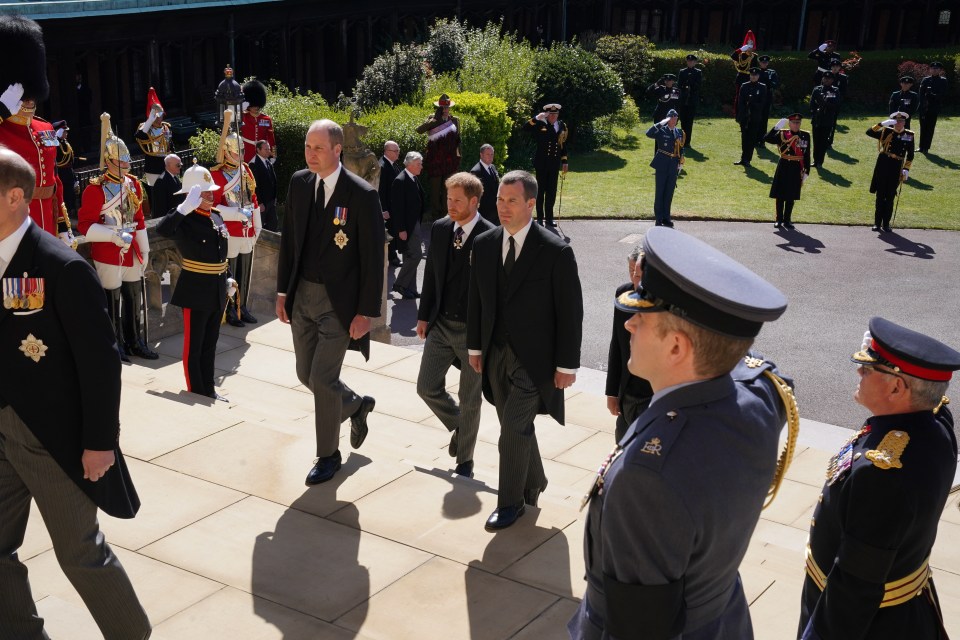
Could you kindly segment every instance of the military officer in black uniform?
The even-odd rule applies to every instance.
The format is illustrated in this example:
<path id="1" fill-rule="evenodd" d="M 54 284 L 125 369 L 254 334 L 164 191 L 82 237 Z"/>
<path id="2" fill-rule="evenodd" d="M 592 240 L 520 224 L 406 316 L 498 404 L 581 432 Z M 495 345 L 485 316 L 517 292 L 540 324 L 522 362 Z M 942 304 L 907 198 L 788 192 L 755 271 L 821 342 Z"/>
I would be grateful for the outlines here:
<path id="1" fill-rule="evenodd" d="M 840 102 L 840 93 L 833 84 L 835 75 L 829 71 L 822 75 L 822 84 L 814 88 L 810 100 L 811 121 L 813 128 L 813 167 L 821 167 L 824 161 L 826 152 L 829 146 L 829 139 L 835 125 Z"/>
<path id="2" fill-rule="evenodd" d="M 778 121 L 764 139 L 766 143 L 777 145 L 778 153 L 780 157 L 770 191 L 770 197 L 775 199 L 776 209 L 776 220 L 774 225 L 778 230 L 782 226 L 789 230 L 793 230 L 794 226 L 791 219 L 795 201 L 800 199 L 802 188 L 809 174 L 811 137 L 809 132 L 800 130 L 802 117 L 798 112 Z"/>
<path id="3" fill-rule="evenodd" d="M 830 60 L 835 57 L 836 43 L 832 40 L 827 40 L 819 46 L 819 47 L 808 54 L 808 58 L 817 61 L 817 68 L 814 74 L 813 80 L 814 86 L 820 85 L 823 74 L 830 70 Z"/>
<path id="4" fill-rule="evenodd" d="M 677 125 L 679 116 L 676 110 L 670 109 L 662 120 L 650 127 L 646 132 L 646 136 L 655 140 L 656 151 L 650 164 L 655 170 L 655 178 L 656 182 L 654 206 L 655 226 L 674 227 L 670 216 L 672 200 L 680 170 L 684 163 L 684 146 L 685 140 L 683 132 Z"/>
<path id="5" fill-rule="evenodd" d="M 766 96 L 761 117 L 762 122 L 759 131 L 759 136 L 756 143 L 758 147 L 762 146 L 764 142 L 764 138 L 767 128 L 774 96 L 774 91 L 780 86 L 781 82 L 777 71 L 769 67 L 770 57 L 767 55 L 760 55 L 758 59 L 760 72 L 758 81 L 766 87 Z"/>
<path id="6" fill-rule="evenodd" d="M 936 61 L 929 65 L 930 75 L 925 77 L 921 81 L 919 89 L 920 104 L 919 108 L 920 128 L 919 144 L 918 149 L 921 153 L 927 153 L 930 149 L 940 110 L 948 92 L 947 79 L 943 74 L 943 65 Z"/>
<path id="7" fill-rule="evenodd" d="M 938 526 L 957 467 L 957 446 L 952 415 L 945 405 L 945 394 L 953 371 L 960 369 L 960 353 L 938 341 L 879 317 L 873 317 L 860 351 L 851 356 L 861 377 L 853 398 L 873 414 L 830 460 L 823 489 L 811 521 L 806 554 L 806 570 L 798 635 L 804 640 L 867 638 L 874 640 L 943 640 L 947 638 L 929 564 Z"/>
<path id="8" fill-rule="evenodd" d="M 696 66 L 698 62 L 698 56 L 689 53 L 686 57 L 686 67 L 678 72 L 678 82 L 681 94 L 680 103 L 677 109 L 680 114 L 680 124 L 686 135 L 686 148 L 691 149 L 693 126 L 700 98 L 700 93 L 703 80 L 702 70 Z"/>
<path id="9" fill-rule="evenodd" d="M 679 105 L 681 97 L 680 88 L 676 86 L 677 75 L 672 74 L 665 74 L 658 80 L 647 88 L 647 96 L 655 99 L 656 103 L 652 120 L 657 123 L 665 117 L 668 111 L 676 109 Z"/>
<path id="10" fill-rule="evenodd" d="M 894 207 L 894 201 L 901 183 L 907 180 L 914 156 L 915 134 L 904 126 L 909 116 L 903 112 L 894 112 L 890 118 L 866 130 L 866 135 L 878 141 L 878 155 L 869 192 L 876 194 L 875 219 L 872 231 L 891 232 L 890 225 Z"/>
<path id="11" fill-rule="evenodd" d="M 227 251 L 229 235 L 222 218 L 213 206 L 218 187 L 207 169 L 195 164 L 183 174 L 181 193 L 186 194 L 185 201 L 173 209 L 158 223 L 157 230 L 163 236 L 173 238 L 182 257 L 182 269 L 170 302 L 183 308 L 184 338 L 183 359 L 188 391 L 226 402 L 226 398 L 217 393 L 214 386 L 214 363 L 220 328 L 228 297 L 236 293 L 236 283 L 228 273 Z"/>
<path id="12" fill-rule="evenodd" d="M 834 141 L 837 121 L 839 120 L 839 113 L 845 98 L 849 89 L 849 77 L 844 71 L 840 58 L 835 57 L 830 61 L 831 69 L 834 78 L 833 85 L 836 89 L 839 97 L 837 104 L 837 113 L 827 141 L 827 149 L 831 149 Z"/>
<path id="13" fill-rule="evenodd" d="M 557 227 L 554 218 L 554 208 L 558 183 L 558 172 L 566 174 L 568 170 L 568 161 L 566 144 L 569 133 L 567 125 L 559 119 L 561 104 L 551 103 L 544 105 L 542 112 L 524 124 L 524 129 L 533 133 L 537 147 L 534 164 L 537 181 L 539 187 L 536 202 L 536 213 L 537 223 L 549 227 Z"/>
<path id="14" fill-rule="evenodd" d="M 59 141 L 59 147 L 57 151 L 56 164 L 57 174 L 63 186 L 63 203 L 71 217 L 77 217 L 77 194 L 78 182 L 74 171 L 75 153 L 68 140 L 70 130 L 67 121 L 61 120 L 51 124 Z"/>
<path id="15" fill-rule="evenodd" d="M 785 421 L 790 421 L 790 442 L 794 442 L 800 423 L 791 389 L 772 364 L 748 352 L 763 323 L 779 318 L 788 301 L 775 287 L 713 247 L 675 230 L 655 228 L 645 233 L 642 283 L 636 292 L 621 294 L 616 307 L 633 315 L 626 325 L 631 335 L 630 372 L 649 381 L 654 392 L 649 407 L 638 417 L 603 464 L 585 500 L 590 502 L 585 534 L 586 593 L 567 629 L 574 640 L 642 639 L 647 640 L 745 640 L 753 637 L 749 611 L 738 570 L 763 507 L 775 494 L 788 463 L 784 455 L 777 461 L 778 440 Z"/>
<path id="16" fill-rule="evenodd" d="M 896 112 L 903 112 L 908 116 L 905 125 L 907 129 L 910 129 L 911 119 L 918 109 L 920 100 L 919 94 L 913 90 L 915 79 L 911 76 L 905 75 L 900 78 L 900 90 L 894 91 L 891 95 L 888 108 L 891 113 Z"/>
<path id="17" fill-rule="evenodd" d="M 749 166 L 752 160 L 756 143 L 762 133 L 763 119 L 763 111 L 767 93 L 765 85 L 759 82 L 760 69 L 754 66 L 750 71 L 750 80 L 739 87 L 736 118 L 741 130 L 741 158 L 734 165 Z"/>

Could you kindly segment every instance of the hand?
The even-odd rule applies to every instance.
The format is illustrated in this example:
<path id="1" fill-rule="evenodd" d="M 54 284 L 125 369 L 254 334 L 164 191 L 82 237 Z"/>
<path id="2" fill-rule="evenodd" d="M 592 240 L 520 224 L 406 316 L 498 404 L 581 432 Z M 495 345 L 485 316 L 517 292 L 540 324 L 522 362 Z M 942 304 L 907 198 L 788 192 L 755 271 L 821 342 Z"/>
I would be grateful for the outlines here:
<path id="1" fill-rule="evenodd" d="M 227 285 L 226 289 L 226 293 L 227 297 L 232 298 L 236 295 L 237 291 L 237 282 L 233 277 L 228 277 L 226 283 Z"/>
<path id="2" fill-rule="evenodd" d="M 285 302 L 286 296 L 278 294 L 276 299 L 275 308 L 276 314 L 278 318 L 282 323 L 286 324 L 290 324 L 290 320 L 286 312 L 285 307 Z"/>
<path id="3" fill-rule="evenodd" d="M 384 210 L 382 213 L 382 216 L 384 220 L 389 220 L 390 218 L 390 216 L 389 211 Z"/>
<path id="4" fill-rule="evenodd" d="M 564 389 L 573 385 L 576 379 L 576 374 L 569 374 L 556 371 L 554 377 L 555 387 L 559 389 Z"/>
<path id="5" fill-rule="evenodd" d="M 828 47 L 828 46 L 825 42 L 818 47 L 818 50 L 821 52 L 825 52 Z"/>
<path id="6" fill-rule="evenodd" d="M 884 126 L 891 127 L 895 125 L 896 124 L 896 120 L 892 119 L 885 119 L 887 120 L 883 120 L 880 124 Z"/>
<path id="7" fill-rule="evenodd" d="M 482 372 L 482 360 L 480 355 L 469 355 L 468 358 L 469 364 L 474 371 L 478 374 Z"/>
<path id="8" fill-rule="evenodd" d="M 76 239 L 73 235 L 71 231 L 65 231 L 58 234 L 58 236 L 63 243 L 69 247 L 74 248 L 76 247 Z"/>
<path id="9" fill-rule="evenodd" d="M 788 125 L 788 121 L 787 118 L 782 118 L 776 123 L 775 127 L 777 130 L 781 130 L 785 129 Z"/>
<path id="10" fill-rule="evenodd" d="M 619 400 L 616 396 L 606 396 L 607 407 L 608 411 L 614 416 L 620 416 Z"/>
<path id="11" fill-rule="evenodd" d="M 21 83 L 13 83 L 6 88 L 0 96 L 0 102 L 4 105 L 11 115 L 18 113 L 22 105 L 23 87 Z"/>
<path id="12" fill-rule="evenodd" d="M 407 232 L 405 231 L 400 231 L 398 235 L 399 239 L 402 241 L 406 241 L 408 236 Z"/>
<path id="13" fill-rule="evenodd" d="M 358 340 L 368 333 L 370 329 L 370 319 L 367 317 L 359 314 L 354 317 L 349 328 L 349 332 L 351 339 Z"/>
<path id="14" fill-rule="evenodd" d="M 421 340 L 425 340 L 428 322 L 423 320 L 418 320 L 416 327 L 416 334 Z"/>
<path id="15" fill-rule="evenodd" d="M 185 215 L 196 210 L 202 201 L 202 187 L 199 185 L 194 185 L 185 197 L 184 202 L 177 206 L 177 210 L 180 214 Z"/>
<path id="16" fill-rule="evenodd" d="M 739 51 L 742 53 L 743 52 L 747 52 L 753 49 L 753 45 L 749 43 L 744 45 L 743 45 Z"/>
<path id="17" fill-rule="evenodd" d="M 132 235 L 126 232 L 117 230 L 110 239 L 117 246 L 124 250 L 128 249 L 133 239 Z"/>
<path id="18" fill-rule="evenodd" d="M 83 478 L 92 482 L 95 482 L 104 476 L 115 463 L 115 456 L 114 451 L 97 451 L 84 449 L 81 460 L 84 473 Z"/>
<path id="19" fill-rule="evenodd" d="M 664 126 L 668 124 L 670 119 L 669 117 L 663 119 L 657 123 L 659 127 L 660 126 Z"/>
<path id="20" fill-rule="evenodd" d="M 865 350 L 871 347 L 872 343 L 872 336 L 870 330 L 864 332 L 862 343 L 860 349 Z"/>
<path id="21" fill-rule="evenodd" d="M 564 163 L 561 168 L 561 171 L 563 175 L 567 174 L 568 170 L 568 164 Z"/>
<path id="22" fill-rule="evenodd" d="M 246 111 L 250 105 L 251 104 L 247 101 L 243 101 L 241 107 L 241 111 Z"/>
<path id="23" fill-rule="evenodd" d="M 149 265 L 149 251 L 142 251 L 140 261 L 141 259 L 140 267 L 141 277 L 145 276 L 147 269 Z"/>
<path id="24" fill-rule="evenodd" d="M 904 169 L 901 173 L 901 182 L 905 182 L 908 180 L 909 176 L 909 170 Z"/>
<path id="25" fill-rule="evenodd" d="M 545 112 L 541 112 L 535 116 L 535 119 L 541 121 L 546 121 L 547 116 Z"/>
<path id="26" fill-rule="evenodd" d="M 56 130 L 56 138 L 62 140 L 63 135 L 65 130 L 61 127 Z"/>

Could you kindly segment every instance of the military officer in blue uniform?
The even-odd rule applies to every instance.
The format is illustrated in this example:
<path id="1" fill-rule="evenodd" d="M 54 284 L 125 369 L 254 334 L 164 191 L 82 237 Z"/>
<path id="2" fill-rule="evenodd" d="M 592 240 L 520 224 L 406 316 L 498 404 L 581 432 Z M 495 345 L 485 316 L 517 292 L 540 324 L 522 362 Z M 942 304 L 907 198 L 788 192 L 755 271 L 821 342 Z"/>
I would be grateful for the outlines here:
<path id="1" fill-rule="evenodd" d="M 654 207 L 656 226 L 674 227 L 670 214 L 672 201 L 680 169 L 684 163 L 684 149 L 685 139 L 683 131 L 677 125 L 679 116 L 676 110 L 670 109 L 662 120 L 650 127 L 646 132 L 646 136 L 655 140 L 656 150 L 650 166 L 654 168 L 656 184 Z"/>
<path id="2" fill-rule="evenodd" d="M 658 122 L 665 117 L 668 111 L 674 110 L 680 105 L 681 93 L 680 88 L 676 86 L 677 76 L 669 73 L 664 75 L 656 82 L 648 87 L 647 92 L 648 97 L 652 97 L 656 100 L 656 104 L 653 114 L 653 121 Z"/>
<path id="3" fill-rule="evenodd" d="M 960 353 L 937 340 L 878 317 L 873 317 L 860 351 L 851 356 L 861 377 L 853 398 L 873 414 L 831 459 L 826 474 L 827 479 L 811 520 L 806 556 L 806 570 L 798 635 L 804 640 L 863 639 L 878 640 L 945 640 L 947 636 L 928 561 L 957 466 L 957 445 L 952 418 L 944 396 L 953 372 L 960 369 Z"/>
<path id="4" fill-rule="evenodd" d="M 585 500 L 589 506 L 585 535 L 586 593 L 567 630 L 573 640 L 751 640 L 753 636 L 748 607 L 738 570 L 763 507 L 774 496 L 789 462 L 784 453 L 777 459 L 778 439 L 785 421 L 790 423 L 790 440 L 794 442 L 800 423 L 789 382 L 778 376 L 776 366 L 748 352 L 763 323 L 780 318 L 788 303 L 779 290 L 734 260 L 700 240 L 671 229 L 653 228 L 645 234 L 641 286 L 618 297 L 617 308 L 630 312 L 630 372 L 648 380 L 654 393 L 650 402 L 604 462 Z"/>

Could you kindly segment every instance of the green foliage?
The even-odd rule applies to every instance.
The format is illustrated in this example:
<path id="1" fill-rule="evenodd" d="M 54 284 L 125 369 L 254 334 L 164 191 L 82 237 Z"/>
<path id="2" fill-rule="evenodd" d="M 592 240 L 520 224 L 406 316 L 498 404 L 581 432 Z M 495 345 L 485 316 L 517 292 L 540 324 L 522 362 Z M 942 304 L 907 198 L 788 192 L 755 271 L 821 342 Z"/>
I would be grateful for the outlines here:
<path id="1" fill-rule="evenodd" d="M 507 114 L 507 106 L 504 100 L 483 93 L 463 92 L 450 94 L 451 99 L 456 103 L 452 110 L 461 120 L 461 128 L 468 129 L 464 121 L 467 117 L 474 121 L 477 127 L 475 135 L 469 131 L 461 131 L 462 168 L 468 169 L 479 160 L 479 148 L 484 144 L 490 144 L 494 147 L 496 163 L 502 167 L 508 156 L 507 147 L 514 123 Z M 432 108 L 435 97 L 425 100 L 425 106 Z"/>
<path id="2" fill-rule="evenodd" d="M 528 42 L 519 38 L 515 33 L 502 33 L 502 23 L 489 22 L 485 27 L 468 31 L 466 35 L 466 50 L 460 76 L 460 87 L 479 93 L 485 93 L 503 99 L 507 106 L 507 115 L 517 124 L 527 120 L 536 107 L 537 88 L 534 70 L 536 55 Z"/>
<path id="3" fill-rule="evenodd" d="M 537 112 L 544 103 L 557 102 L 563 106 L 563 118 L 574 131 L 597 118 L 615 113 L 621 108 L 623 100 L 623 86 L 616 72 L 598 57 L 575 44 L 558 43 L 548 50 L 539 50 L 536 57 L 535 72 L 538 99 L 535 106 Z"/>
<path id="4" fill-rule="evenodd" d="M 354 89 L 354 96 L 361 109 L 372 109 L 380 105 L 417 104 L 422 98 L 427 74 L 421 49 L 415 45 L 405 45 L 395 44 L 391 52 L 381 54 L 369 65 L 364 70 Z"/>
<path id="5" fill-rule="evenodd" d="M 577 144 L 578 148 L 583 146 L 588 150 L 592 151 L 606 145 L 610 145 L 620 149 L 637 138 L 630 132 L 635 128 L 640 126 L 641 119 L 638 108 L 633 99 L 629 95 L 624 98 L 623 106 L 616 113 L 596 119 L 592 124 L 592 134 L 593 140 L 584 141 L 578 135 Z"/>
<path id="6" fill-rule="evenodd" d="M 367 146 L 379 156 L 387 140 L 394 140 L 401 148 L 401 161 L 407 152 L 413 150 L 423 153 L 426 145 L 426 138 L 421 134 L 416 133 L 415 129 L 427 119 L 433 110 L 432 106 L 428 108 L 419 106 L 400 105 L 395 107 L 388 107 L 384 106 L 365 114 L 359 119 L 360 123 L 369 129 L 364 141 Z"/>
<path id="7" fill-rule="evenodd" d="M 651 82 L 651 78 L 653 67 L 652 60 L 655 47 L 646 37 L 635 35 L 619 35 L 613 36 L 607 35 L 599 38 L 596 42 L 596 54 L 616 71 L 620 78 L 625 92 L 637 102 L 643 99 L 647 85 Z"/>
<path id="8" fill-rule="evenodd" d="M 424 56 L 434 74 L 440 74 L 457 71 L 462 67 L 466 49 L 466 27 L 455 18 L 450 20 L 438 18 L 430 29 L 429 37 L 424 50 Z"/>
<path id="9" fill-rule="evenodd" d="M 220 137 L 220 133 L 213 129 L 200 129 L 196 135 L 190 137 L 188 142 L 189 146 L 195 150 L 194 156 L 199 164 L 206 167 L 210 167 L 215 163 L 216 153 Z M 184 169 L 188 168 L 191 163 L 186 161 Z"/>

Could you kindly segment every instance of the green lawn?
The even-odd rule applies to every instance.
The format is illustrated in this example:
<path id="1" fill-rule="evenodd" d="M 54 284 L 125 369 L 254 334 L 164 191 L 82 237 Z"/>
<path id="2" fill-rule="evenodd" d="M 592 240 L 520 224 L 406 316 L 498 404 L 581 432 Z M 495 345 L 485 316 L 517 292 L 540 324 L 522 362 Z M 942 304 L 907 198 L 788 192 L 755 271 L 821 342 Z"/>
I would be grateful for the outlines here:
<path id="1" fill-rule="evenodd" d="M 768 196 L 777 158 L 770 145 L 753 158 L 753 167 L 747 170 L 731 164 L 740 158 L 739 128 L 732 118 L 697 119 L 694 131 L 694 148 L 689 154 L 673 200 L 672 213 L 675 218 L 762 221 L 774 218 L 774 201 Z M 611 146 L 585 156 L 570 155 L 571 170 L 564 183 L 561 217 L 590 218 L 651 218 L 654 193 L 653 169 L 649 167 L 654 143 L 644 136 L 645 126 L 624 134 Z M 874 196 L 868 192 L 877 152 L 876 142 L 863 133 L 880 118 L 842 118 L 834 142 L 834 150 L 828 153 L 824 169 L 814 169 L 793 214 L 793 221 L 844 224 L 873 224 Z M 903 186 L 895 226 L 960 230 L 960 118 L 940 118 L 930 155 L 916 154 L 909 181 Z M 778 117 L 771 116 L 771 127 Z M 809 130 L 807 119 L 802 127 Z"/>

